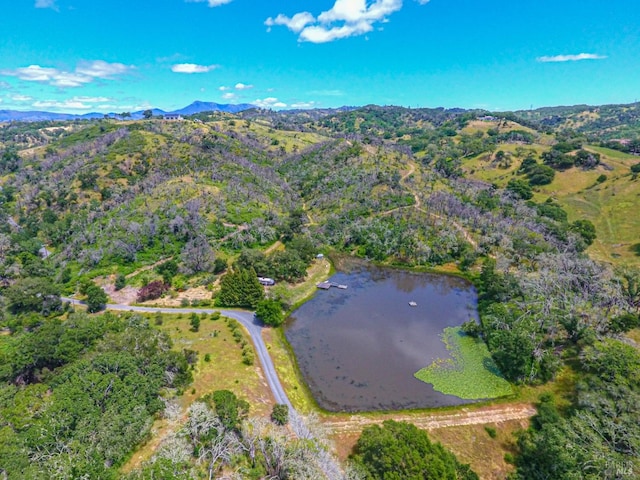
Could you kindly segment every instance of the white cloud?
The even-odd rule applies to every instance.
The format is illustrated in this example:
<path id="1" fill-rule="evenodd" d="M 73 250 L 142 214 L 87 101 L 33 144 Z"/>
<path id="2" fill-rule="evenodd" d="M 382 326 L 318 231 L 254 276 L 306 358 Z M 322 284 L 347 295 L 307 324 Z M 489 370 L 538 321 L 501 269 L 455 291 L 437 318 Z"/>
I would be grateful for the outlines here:
<path id="1" fill-rule="evenodd" d="M 237 90 L 245 90 L 253 88 L 253 85 L 250 85 L 242 83 L 238 83 L 233 87 Z"/>
<path id="2" fill-rule="evenodd" d="M 317 102 L 313 101 L 309 101 L 307 102 L 298 102 L 290 104 L 291 108 L 302 109 L 310 109 L 315 107 Z"/>
<path id="3" fill-rule="evenodd" d="M 102 112 L 109 111 L 126 112 L 130 112 L 144 110 L 152 108 L 152 106 L 148 103 L 144 103 L 142 104 L 105 104 L 97 105 L 95 108 L 98 111 Z M 93 109 L 94 107 L 90 107 Z"/>
<path id="4" fill-rule="evenodd" d="M 226 91 L 230 89 L 232 87 L 225 86 L 221 86 L 217 89 L 221 91 Z"/>
<path id="5" fill-rule="evenodd" d="M 261 108 L 271 109 L 272 108 L 284 108 L 288 106 L 274 97 L 268 97 L 263 99 L 257 99 L 251 103 Z"/>
<path id="6" fill-rule="evenodd" d="M 183 63 L 181 64 L 176 64 L 171 67 L 171 70 L 176 73 L 184 73 L 188 74 L 199 73 L 206 73 L 218 68 L 218 65 L 200 65 L 189 63 Z"/>
<path id="7" fill-rule="evenodd" d="M 314 23 L 316 20 L 312 14 L 308 12 L 300 12 L 290 18 L 285 15 L 280 14 L 274 19 L 270 17 L 264 23 L 269 27 L 280 25 L 286 26 L 294 32 L 299 33 L 306 26 L 311 23 Z"/>
<path id="8" fill-rule="evenodd" d="M 77 96 L 73 97 L 73 101 L 78 101 L 90 103 L 102 103 L 112 101 L 112 99 L 107 97 L 101 97 L 81 96 Z"/>
<path id="9" fill-rule="evenodd" d="M 69 100 L 59 101 L 49 100 L 41 101 L 37 101 L 32 104 L 33 107 L 38 108 L 52 108 L 61 109 L 84 110 L 91 109 L 91 105 L 76 100 L 68 99 Z"/>
<path id="10" fill-rule="evenodd" d="M 57 0 L 36 0 L 35 4 L 35 8 L 42 8 L 40 9 L 50 8 L 56 10 L 57 10 L 56 1 Z"/>
<path id="11" fill-rule="evenodd" d="M 10 96 L 11 100 L 19 102 L 23 102 L 32 101 L 33 99 L 33 97 L 25 95 L 18 94 Z"/>
<path id="12" fill-rule="evenodd" d="M 86 62 L 80 62 L 76 68 L 77 73 L 96 78 L 109 78 L 126 73 L 134 67 L 124 65 L 121 63 L 110 63 L 100 60 Z"/>
<path id="13" fill-rule="evenodd" d="M 327 28 L 323 26 L 311 26 L 304 29 L 300 34 L 299 40 L 303 41 L 308 41 L 314 43 L 326 43 L 335 40 L 345 38 L 356 35 L 360 35 L 372 31 L 374 27 L 369 23 L 365 21 L 356 24 L 347 24 L 337 27 Z"/>
<path id="14" fill-rule="evenodd" d="M 581 61 L 579 60 L 593 60 L 606 59 L 607 57 L 602 55 L 586 53 L 582 53 L 578 54 L 568 55 L 544 56 L 538 57 L 536 61 L 545 63 L 554 62 Z"/>
<path id="15" fill-rule="evenodd" d="M 186 0 L 187 3 L 201 3 L 205 2 L 208 3 L 209 7 L 215 7 L 230 3 L 231 3 L 232 0 Z"/>
<path id="16" fill-rule="evenodd" d="M 228 100 L 234 99 L 236 96 L 235 94 L 231 92 L 226 92 L 228 93 L 224 93 L 222 96 L 223 99 Z"/>
<path id="17" fill-rule="evenodd" d="M 73 73 L 55 68 L 43 67 L 36 65 L 32 65 L 11 70 L 9 69 L 0 70 L 0 75 L 13 76 L 25 81 L 30 81 L 49 84 L 50 85 L 63 88 L 70 87 L 79 87 L 85 84 L 90 83 L 96 79 L 111 79 L 115 76 L 126 73 L 134 68 L 120 63 L 108 63 L 100 60 L 88 62 L 80 62 Z"/>
<path id="18" fill-rule="evenodd" d="M 108 102 L 112 101 L 112 99 L 105 97 L 79 96 L 74 96 L 74 97 L 60 101 L 61 100 L 47 100 L 37 101 L 32 104 L 32 107 L 41 108 L 71 109 L 76 110 L 85 110 L 96 107 L 92 104 Z"/>
<path id="19" fill-rule="evenodd" d="M 317 18 L 309 12 L 300 12 L 290 17 L 280 14 L 274 18 L 268 17 L 264 24 L 270 28 L 276 25 L 282 25 L 299 34 L 299 41 L 306 41 L 314 43 L 324 43 L 343 38 L 364 34 L 370 32 L 374 29 L 374 24 L 387 22 L 389 15 L 400 10 L 403 4 L 402 0 L 336 0 L 332 8 L 319 14 Z M 417 0 L 422 6 L 430 0 Z"/>

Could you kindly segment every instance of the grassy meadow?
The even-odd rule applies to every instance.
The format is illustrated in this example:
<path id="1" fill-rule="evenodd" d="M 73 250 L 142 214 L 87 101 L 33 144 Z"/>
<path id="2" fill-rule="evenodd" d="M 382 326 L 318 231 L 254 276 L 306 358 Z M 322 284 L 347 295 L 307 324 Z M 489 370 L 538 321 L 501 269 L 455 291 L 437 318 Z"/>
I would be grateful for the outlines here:
<path id="1" fill-rule="evenodd" d="M 637 211 L 640 200 L 640 178 L 634 177 L 630 171 L 631 166 L 640 162 L 640 158 L 614 150 L 595 146 L 585 146 L 584 149 L 601 155 L 601 165 L 591 170 L 586 170 L 576 167 L 556 172 L 553 182 L 548 185 L 535 187 L 533 201 L 543 202 L 550 198 L 557 200 L 567 212 L 570 222 L 580 219 L 590 220 L 596 226 L 597 238 L 587 251 L 592 258 L 616 265 L 640 265 L 640 256 L 636 247 L 640 242 L 640 216 Z M 464 169 L 474 177 L 503 187 L 513 178 L 517 176 L 521 160 L 514 157 L 509 168 L 499 168 L 485 153 L 465 162 Z M 500 145 L 500 149 L 515 156 L 517 148 L 534 151 L 538 156 L 550 147 L 538 144 L 523 146 L 512 144 Z M 600 175 L 606 175 L 606 180 L 598 182 Z"/>

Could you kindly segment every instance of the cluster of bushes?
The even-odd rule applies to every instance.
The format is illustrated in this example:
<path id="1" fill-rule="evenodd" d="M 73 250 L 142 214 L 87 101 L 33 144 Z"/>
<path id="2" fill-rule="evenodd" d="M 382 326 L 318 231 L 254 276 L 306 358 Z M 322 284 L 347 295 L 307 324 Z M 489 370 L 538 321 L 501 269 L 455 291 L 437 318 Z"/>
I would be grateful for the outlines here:
<path id="1" fill-rule="evenodd" d="M 254 364 L 254 353 L 252 348 L 248 341 L 245 338 L 239 323 L 233 319 L 228 319 L 227 322 L 229 328 L 236 343 L 238 343 L 242 349 L 242 360 L 244 364 L 249 366 Z"/>
<path id="2" fill-rule="evenodd" d="M 525 174 L 529 181 L 530 185 L 545 185 L 551 183 L 553 180 L 556 172 L 550 167 L 546 165 L 540 165 L 533 156 L 528 156 L 523 161 L 519 170 L 520 172 Z"/>
<path id="3" fill-rule="evenodd" d="M 582 146 L 580 142 L 558 142 L 549 152 L 544 152 L 541 156 L 545 164 L 557 170 L 565 170 L 574 166 L 578 166 L 587 169 L 595 168 L 600 162 L 600 154 L 587 151 L 581 148 Z"/>
<path id="4" fill-rule="evenodd" d="M 168 284 L 161 280 L 157 280 L 149 283 L 141 288 L 138 292 L 137 297 L 137 302 L 144 302 L 150 300 L 154 300 L 160 298 L 165 292 L 169 290 L 169 284 Z"/>

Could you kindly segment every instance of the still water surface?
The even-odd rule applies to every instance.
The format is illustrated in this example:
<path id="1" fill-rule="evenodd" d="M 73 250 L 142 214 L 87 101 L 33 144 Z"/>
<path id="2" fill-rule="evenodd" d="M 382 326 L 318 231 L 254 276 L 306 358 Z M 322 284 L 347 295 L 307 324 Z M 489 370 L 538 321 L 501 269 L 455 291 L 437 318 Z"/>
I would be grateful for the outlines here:
<path id="1" fill-rule="evenodd" d="M 415 273 L 366 265 L 351 265 L 347 271 L 338 273 L 331 278 L 332 282 L 349 285 L 347 290 L 334 288 L 316 293 L 315 297 L 296 310 L 286 322 L 285 333 L 295 353 L 302 373 L 319 405 L 328 411 L 355 411 L 392 410 L 456 405 L 470 402 L 453 396 L 434 391 L 431 385 L 418 380 L 412 375 L 438 358 L 449 358 L 449 354 L 441 340 L 443 329 L 450 326 L 457 326 L 470 319 L 477 319 L 477 297 L 474 287 L 464 279 L 445 275 Z M 410 307 L 409 301 L 416 301 L 417 307 Z"/>

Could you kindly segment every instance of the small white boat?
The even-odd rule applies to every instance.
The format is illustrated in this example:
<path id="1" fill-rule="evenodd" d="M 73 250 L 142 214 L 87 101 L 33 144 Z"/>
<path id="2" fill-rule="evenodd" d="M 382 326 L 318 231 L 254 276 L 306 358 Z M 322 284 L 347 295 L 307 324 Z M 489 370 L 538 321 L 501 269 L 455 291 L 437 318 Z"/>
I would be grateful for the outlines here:
<path id="1" fill-rule="evenodd" d="M 409 304 L 412 307 L 417 307 L 417 303 L 414 301 L 410 301 Z"/>
<path id="2" fill-rule="evenodd" d="M 348 287 L 348 286 L 343 284 L 339 284 L 338 286 L 337 284 L 337 288 L 342 289 L 347 289 Z"/>

